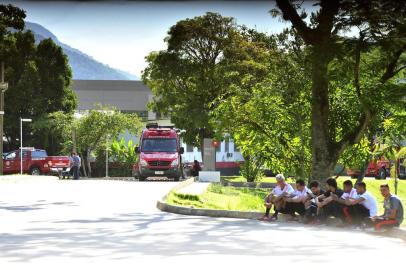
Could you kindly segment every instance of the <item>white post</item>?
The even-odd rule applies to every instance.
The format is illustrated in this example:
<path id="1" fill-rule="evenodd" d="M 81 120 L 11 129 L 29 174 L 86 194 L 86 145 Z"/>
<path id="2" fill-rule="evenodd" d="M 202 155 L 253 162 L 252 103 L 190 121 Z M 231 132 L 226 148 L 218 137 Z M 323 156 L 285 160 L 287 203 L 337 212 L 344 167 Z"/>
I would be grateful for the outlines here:
<path id="1" fill-rule="evenodd" d="M 25 122 L 32 122 L 32 119 L 27 119 L 29 118 L 23 119 L 25 118 L 20 118 L 20 173 L 22 176 L 23 172 L 23 144 L 22 127 L 22 123 Z"/>
<path id="2" fill-rule="evenodd" d="M 23 153 L 23 149 L 22 134 L 22 118 L 20 118 L 20 173 L 22 176 L 23 172 L 23 161 L 22 157 Z"/>
<path id="3" fill-rule="evenodd" d="M 108 178 L 108 157 L 109 159 L 108 154 L 108 137 L 107 135 L 106 142 L 106 176 L 104 177 Z"/>

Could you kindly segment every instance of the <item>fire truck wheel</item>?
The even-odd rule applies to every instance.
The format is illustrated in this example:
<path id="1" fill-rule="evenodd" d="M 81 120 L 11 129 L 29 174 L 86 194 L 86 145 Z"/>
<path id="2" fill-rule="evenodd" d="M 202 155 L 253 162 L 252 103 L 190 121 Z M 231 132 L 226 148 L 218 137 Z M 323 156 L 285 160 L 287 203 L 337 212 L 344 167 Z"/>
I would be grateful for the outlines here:
<path id="1" fill-rule="evenodd" d="M 387 175 L 386 174 L 386 170 L 383 168 L 382 168 L 379 170 L 378 177 L 376 178 L 381 179 L 386 179 Z"/>

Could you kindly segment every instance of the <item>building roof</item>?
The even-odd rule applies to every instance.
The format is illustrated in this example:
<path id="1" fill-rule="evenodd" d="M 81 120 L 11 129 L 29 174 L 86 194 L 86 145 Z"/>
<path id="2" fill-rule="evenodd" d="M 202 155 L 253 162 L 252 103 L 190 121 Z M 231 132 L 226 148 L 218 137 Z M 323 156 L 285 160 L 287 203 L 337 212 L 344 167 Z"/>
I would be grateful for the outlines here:
<path id="1" fill-rule="evenodd" d="M 95 104 L 110 105 L 122 111 L 147 111 L 146 105 L 153 95 L 150 90 L 142 81 L 106 80 L 73 80 L 72 87 L 78 97 L 78 110 L 87 110 L 95 108 Z"/>

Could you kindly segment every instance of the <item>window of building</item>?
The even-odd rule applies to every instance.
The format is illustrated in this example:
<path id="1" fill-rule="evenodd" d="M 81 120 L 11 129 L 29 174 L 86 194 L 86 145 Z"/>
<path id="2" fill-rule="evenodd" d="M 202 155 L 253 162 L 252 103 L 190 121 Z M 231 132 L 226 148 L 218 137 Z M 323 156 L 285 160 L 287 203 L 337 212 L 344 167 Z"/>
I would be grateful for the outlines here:
<path id="1" fill-rule="evenodd" d="M 186 152 L 193 152 L 193 145 L 187 144 L 186 147 Z"/>
<path id="2" fill-rule="evenodd" d="M 234 142 L 234 152 L 240 152 L 240 150 L 237 144 Z"/>
<path id="3" fill-rule="evenodd" d="M 229 140 L 226 140 L 225 143 L 225 152 L 228 153 L 229 153 L 229 142 L 230 144 Z"/>
<path id="4" fill-rule="evenodd" d="M 216 152 L 221 152 L 221 148 L 222 142 L 220 142 L 220 143 L 216 149 Z"/>

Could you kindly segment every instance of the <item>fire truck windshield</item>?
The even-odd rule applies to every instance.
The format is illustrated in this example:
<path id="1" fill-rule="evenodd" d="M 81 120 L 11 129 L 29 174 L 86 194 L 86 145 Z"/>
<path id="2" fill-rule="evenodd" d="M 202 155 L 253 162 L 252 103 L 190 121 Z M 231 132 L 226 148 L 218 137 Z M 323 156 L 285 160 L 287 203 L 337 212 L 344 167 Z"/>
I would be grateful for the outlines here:
<path id="1" fill-rule="evenodd" d="M 141 151 L 144 152 L 177 152 L 177 142 L 175 138 L 167 138 L 169 139 L 163 138 L 146 138 L 148 139 L 144 139 L 143 138 Z"/>

